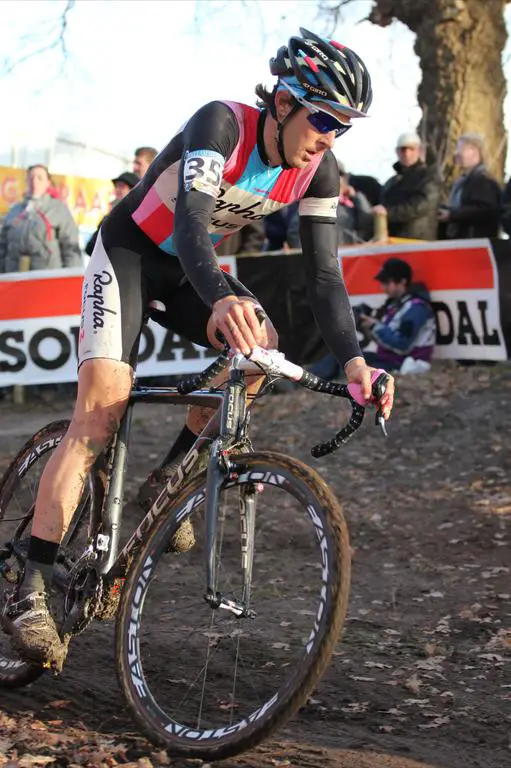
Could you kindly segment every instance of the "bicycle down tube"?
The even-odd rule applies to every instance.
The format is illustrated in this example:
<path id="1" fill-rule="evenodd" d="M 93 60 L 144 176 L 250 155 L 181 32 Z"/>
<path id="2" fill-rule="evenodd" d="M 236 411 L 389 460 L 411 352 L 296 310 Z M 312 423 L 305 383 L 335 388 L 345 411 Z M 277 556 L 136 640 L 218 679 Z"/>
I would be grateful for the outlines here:
<path id="1" fill-rule="evenodd" d="M 96 545 L 98 552 L 97 571 L 102 576 L 110 575 L 117 576 L 124 563 L 128 562 L 134 546 L 143 539 L 144 534 L 158 515 L 166 505 L 171 495 L 175 493 L 184 482 L 195 465 L 204 446 L 217 436 L 219 431 L 219 416 L 216 412 L 198 437 L 195 443 L 177 468 L 175 474 L 166 485 L 119 555 L 118 548 L 123 501 L 124 477 L 126 470 L 133 408 L 137 402 L 156 403 L 164 402 L 182 405 L 195 405 L 199 404 L 203 407 L 217 409 L 223 399 L 223 393 L 215 393 L 208 390 L 196 392 L 189 395 L 182 395 L 174 388 L 159 388 L 135 387 L 130 395 L 128 405 L 112 447 L 108 469 L 108 480 L 102 514 L 102 530 L 97 538 Z"/>

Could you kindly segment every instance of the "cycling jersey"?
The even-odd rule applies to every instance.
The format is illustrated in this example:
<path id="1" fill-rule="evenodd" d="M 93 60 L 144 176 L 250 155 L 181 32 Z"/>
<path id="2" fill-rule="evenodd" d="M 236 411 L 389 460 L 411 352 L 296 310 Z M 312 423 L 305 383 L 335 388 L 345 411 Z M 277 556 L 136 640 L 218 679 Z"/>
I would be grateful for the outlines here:
<path id="1" fill-rule="evenodd" d="M 207 308 L 228 295 L 243 295 L 243 287 L 235 289 L 218 265 L 213 248 L 249 221 L 255 221 L 295 201 L 299 201 L 300 231 L 303 252 L 307 258 L 311 306 L 325 341 L 342 364 L 360 354 L 349 303 L 337 260 L 336 214 L 339 191 L 339 178 L 336 160 L 331 151 L 315 153 L 305 168 L 285 170 L 270 165 L 265 151 L 263 135 L 266 112 L 234 102 L 213 102 L 200 109 L 154 160 L 143 179 L 115 208 L 102 225 L 96 260 L 114 278 L 101 288 L 105 306 L 117 307 L 116 313 L 103 313 L 104 328 L 98 329 L 92 340 L 86 289 L 84 296 L 80 360 L 96 356 L 109 357 L 108 347 L 113 337 L 117 337 L 113 358 L 132 362 L 132 349 L 137 337 L 127 333 L 126 327 L 137 328 L 141 307 L 153 297 L 146 286 L 159 284 L 153 273 L 159 258 L 176 262 L 165 266 L 166 295 L 170 295 L 187 278 Z M 144 291 L 135 301 L 132 287 L 128 299 L 126 284 L 142 280 Z M 128 260 L 132 265 L 132 282 L 117 273 Z M 85 280 L 94 282 L 96 248 Z M 151 254 L 151 277 L 143 266 Z M 121 249 L 124 255 L 116 252 L 115 267 L 110 257 L 115 249 Z M 136 255 L 132 260 L 126 257 L 128 250 Z"/>

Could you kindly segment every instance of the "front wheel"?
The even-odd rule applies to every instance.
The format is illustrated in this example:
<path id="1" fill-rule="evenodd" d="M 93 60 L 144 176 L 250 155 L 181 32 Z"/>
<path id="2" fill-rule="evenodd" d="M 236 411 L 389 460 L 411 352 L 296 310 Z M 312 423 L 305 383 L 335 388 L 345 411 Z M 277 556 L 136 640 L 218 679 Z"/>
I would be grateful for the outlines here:
<path id="1" fill-rule="evenodd" d="M 214 760 L 228 757 L 256 746 L 302 706 L 327 666 L 345 617 L 349 590 L 350 554 L 347 529 L 340 504 L 320 476 L 305 464 L 275 452 L 233 456 L 234 472 L 220 490 L 216 571 L 218 591 L 232 604 L 243 600 L 242 560 L 246 557 L 246 530 L 240 535 L 240 510 L 247 492 L 256 495 L 253 566 L 249 618 L 240 618 L 224 607 L 213 610 L 205 600 L 205 473 L 199 475 L 157 519 L 130 570 L 123 592 L 116 630 L 116 655 L 120 684 L 136 722 L 151 741 L 176 756 Z M 197 544 L 190 552 L 176 556 L 167 554 L 168 544 L 180 523 L 188 517 L 195 527 Z"/>

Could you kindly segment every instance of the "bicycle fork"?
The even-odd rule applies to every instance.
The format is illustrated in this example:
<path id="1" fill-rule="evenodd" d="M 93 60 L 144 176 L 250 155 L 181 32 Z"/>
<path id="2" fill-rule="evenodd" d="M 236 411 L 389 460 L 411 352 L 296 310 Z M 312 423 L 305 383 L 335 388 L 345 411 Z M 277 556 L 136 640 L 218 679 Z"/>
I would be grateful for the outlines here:
<path id="1" fill-rule="evenodd" d="M 207 473 L 206 494 L 206 590 L 205 599 L 212 609 L 222 608 L 241 618 L 255 618 L 255 613 L 250 608 L 250 602 L 254 548 L 255 515 L 257 489 L 250 485 L 240 487 L 239 507 L 241 534 L 241 563 L 242 581 L 241 600 L 228 600 L 218 591 L 217 564 L 218 515 L 220 499 L 220 491 L 225 480 L 231 476 L 231 466 L 228 453 L 223 447 L 234 439 L 239 438 L 245 415 L 245 383 L 241 371 L 233 370 L 231 374 L 222 408 L 221 427 L 221 436 L 215 440 L 211 448 Z"/>

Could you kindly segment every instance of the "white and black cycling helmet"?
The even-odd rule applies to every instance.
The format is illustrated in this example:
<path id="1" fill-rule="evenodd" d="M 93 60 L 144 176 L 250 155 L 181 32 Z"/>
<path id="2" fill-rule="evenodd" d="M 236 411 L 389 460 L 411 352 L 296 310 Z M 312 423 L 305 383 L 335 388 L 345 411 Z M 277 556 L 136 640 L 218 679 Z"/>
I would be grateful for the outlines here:
<path id="1" fill-rule="evenodd" d="M 355 52 L 335 41 L 322 38 L 301 27 L 301 36 L 294 36 L 289 39 L 287 46 L 282 46 L 270 61 L 270 73 L 278 77 L 275 93 L 284 88 L 292 93 L 296 100 L 296 104 L 286 118 L 279 122 L 277 141 L 283 167 L 288 168 L 283 149 L 282 131 L 285 124 L 305 102 L 325 102 L 338 111 L 349 117 L 365 117 L 372 101 L 371 79 L 365 64 Z M 276 119 L 275 106 L 271 112 Z"/>

